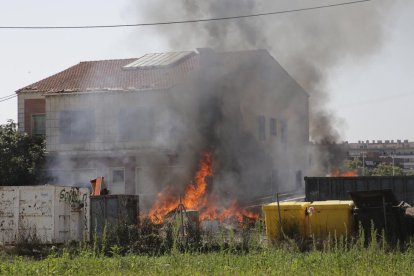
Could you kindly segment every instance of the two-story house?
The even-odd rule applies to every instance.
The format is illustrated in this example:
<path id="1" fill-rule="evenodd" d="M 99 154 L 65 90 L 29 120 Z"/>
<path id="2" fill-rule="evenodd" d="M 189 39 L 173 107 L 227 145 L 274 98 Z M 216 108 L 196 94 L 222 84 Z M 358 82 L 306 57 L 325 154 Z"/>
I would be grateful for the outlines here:
<path id="1" fill-rule="evenodd" d="M 238 171 L 241 176 L 236 182 L 248 181 L 240 184 L 243 191 L 251 182 L 255 196 L 271 194 L 277 191 L 290 190 L 301 186 L 307 165 L 307 148 L 309 136 L 308 95 L 266 50 L 257 50 L 215 53 L 212 49 L 200 49 L 197 51 L 147 54 L 139 58 L 82 62 L 63 71 L 18 90 L 18 119 L 19 129 L 31 135 L 45 135 L 49 160 L 49 172 L 52 177 L 52 182 L 76 185 L 88 185 L 89 179 L 103 175 L 109 190 L 115 194 L 155 194 L 168 182 L 175 181 L 184 175 L 192 173 L 197 162 L 190 157 L 195 151 L 211 148 L 224 158 L 216 163 L 232 172 Z M 233 181 L 223 174 L 224 181 Z M 189 159 L 195 165 L 188 166 Z"/>

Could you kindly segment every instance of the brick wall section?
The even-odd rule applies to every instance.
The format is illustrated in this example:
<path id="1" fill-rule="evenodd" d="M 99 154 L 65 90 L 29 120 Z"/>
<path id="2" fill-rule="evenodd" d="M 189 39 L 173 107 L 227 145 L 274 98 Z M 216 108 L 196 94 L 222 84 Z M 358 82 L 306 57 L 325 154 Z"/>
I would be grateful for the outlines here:
<path id="1" fill-rule="evenodd" d="M 24 125 L 24 131 L 30 135 L 32 134 L 32 129 L 31 118 L 33 114 L 44 114 L 46 113 L 45 106 L 45 99 L 25 99 L 24 102 L 24 120 L 25 124 Z"/>

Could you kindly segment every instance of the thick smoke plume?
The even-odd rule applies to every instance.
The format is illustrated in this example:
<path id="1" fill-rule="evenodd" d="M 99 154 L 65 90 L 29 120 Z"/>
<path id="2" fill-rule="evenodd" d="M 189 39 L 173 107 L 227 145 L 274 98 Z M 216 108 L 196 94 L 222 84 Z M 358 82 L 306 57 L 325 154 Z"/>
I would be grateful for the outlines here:
<path id="1" fill-rule="evenodd" d="M 63 102 L 60 97 L 51 96 L 48 101 L 60 114 L 60 132 L 70 123 L 74 133 L 60 134 L 60 142 L 54 136 L 49 151 L 81 151 L 97 153 L 98 158 L 81 155 L 74 159 L 60 155 L 49 164 L 58 182 L 80 184 L 85 180 L 103 174 L 110 184 L 116 182 L 117 175 L 108 171 L 114 167 L 125 186 L 125 191 L 112 190 L 113 193 L 139 193 L 141 203 L 150 208 L 156 194 L 167 187 L 176 198 L 183 193 L 198 167 L 198 161 L 205 150 L 213 153 L 214 174 L 207 191 L 209 195 L 217 195 L 224 207 L 236 199 L 245 206 L 255 199 L 299 188 L 305 175 L 325 175 L 334 167 L 338 167 L 344 157 L 340 145 L 340 122 L 327 107 L 329 96 L 327 81 L 329 72 L 343 60 L 364 58 L 380 48 L 384 39 L 384 23 L 393 1 L 379 0 L 358 4 L 280 15 L 210 22 L 151 27 L 156 34 L 169 45 L 168 51 L 199 50 L 192 56 L 200 65 L 168 91 L 151 90 L 150 82 L 147 91 L 98 91 L 69 97 Z M 339 2 L 330 1 L 200 0 L 150 0 L 145 5 L 141 2 L 135 7 L 140 21 L 148 22 L 233 16 L 272 11 L 286 10 Z M 83 78 L 79 79 L 79 92 L 90 82 L 99 87 L 113 87 L 111 76 L 91 66 Z M 266 137 L 273 135 L 272 140 L 258 137 L 261 121 L 266 131 Z M 271 119 L 277 122 L 277 133 L 269 134 Z M 284 68 L 280 68 L 264 50 L 246 51 L 252 49 L 266 49 Z M 293 83 L 284 69 L 301 85 Z M 308 96 L 300 86 L 309 94 L 309 111 L 307 107 Z M 309 145 L 309 138 L 316 146 Z M 72 175 L 76 168 L 78 175 Z M 140 44 L 146 42 L 138 38 Z M 169 72 L 164 72 L 167 80 Z M 95 120 L 97 124 L 88 125 Z"/>
<path id="2" fill-rule="evenodd" d="M 272 169 L 276 167 L 275 161 L 264 150 L 255 137 L 256 128 L 248 132 L 242 124 L 242 113 L 240 105 L 258 78 L 251 73 L 258 70 L 258 64 L 264 60 L 258 60 L 258 54 L 246 58 L 243 53 L 238 54 L 216 53 L 206 49 L 200 49 L 200 69 L 195 72 L 181 85 L 174 88 L 173 95 L 175 96 L 167 110 L 171 110 L 177 120 L 170 122 L 174 127 L 177 123 L 182 126 L 175 129 L 177 135 L 171 140 L 171 133 L 166 134 L 167 140 L 177 142 L 178 148 L 172 149 L 180 153 L 180 163 L 192 172 L 191 167 L 196 167 L 203 151 L 212 152 L 214 157 L 214 166 L 220 169 L 215 170 L 214 185 L 210 185 L 210 193 L 219 195 L 221 200 L 229 199 L 229 203 L 236 198 L 245 201 L 249 199 L 271 193 L 271 184 L 267 178 Z M 176 187 L 181 187 L 175 190 L 178 194 L 183 191 L 181 185 L 189 184 L 189 180 L 182 177 L 170 182 Z M 251 190 L 252 183 L 256 183 L 261 189 Z M 245 193 L 248 189 L 251 193 Z M 241 62 L 240 58 L 246 59 Z M 283 98 L 283 94 L 278 96 Z"/>
<path id="3" fill-rule="evenodd" d="M 221 51 L 230 51 L 246 49 L 267 49 L 305 89 L 310 95 L 310 140 L 321 146 L 314 158 L 314 173 L 326 173 L 329 168 L 339 165 L 344 156 L 337 144 L 340 140 L 340 122 L 331 111 L 327 110 L 329 95 L 326 85 L 328 72 L 346 58 L 357 59 L 366 57 L 381 47 L 384 37 L 384 23 L 392 5 L 392 1 L 381 0 L 337 7 L 279 15 L 235 20 L 228 20 L 204 23 L 172 25 L 154 28 L 173 50 L 182 50 L 200 47 L 209 47 Z M 203 1 L 195 0 L 181 0 L 173 1 L 153 0 L 137 7 L 140 19 L 147 22 L 173 20 L 222 17 L 300 8 L 319 5 L 340 3 L 340 1 L 311 1 L 296 0 L 284 1 L 220 0 Z"/>
<path id="4" fill-rule="evenodd" d="M 325 175 L 334 167 L 338 167 L 344 157 L 340 145 L 340 122 L 327 107 L 329 96 L 327 89 L 327 76 L 332 69 L 345 59 L 358 59 L 368 56 L 380 47 L 384 38 L 384 20 L 392 5 L 391 1 L 379 0 L 358 4 L 280 15 L 210 22 L 151 27 L 169 46 L 171 51 L 198 49 L 198 56 L 192 56 L 200 65 L 168 91 L 125 91 L 96 93 L 70 98 L 73 105 L 90 111 L 85 113 L 75 112 L 61 112 L 60 124 L 65 125 L 63 113 L 74 128 L 79 128 L 78 135 L 66 136 L 72 142 L 79 142 L 79 150 L 102 152 L 109 149 L 112 155 L 99 159 L 79 157 L 77 161 L 61 159 L 52 164 L 66 170 L 55 178 L 65 182 L 74 168 L 84 168 L 74 180 L 108 173 L 108 167 L 125 167 L 125 193 L 139 193 L 141 202 L 152 204 L 155 195 L 166 187 L 176 197 L 182 194 L 197 168 L 199 159 L 205 150 L 213 153 L 214 174 L 207 192 L 218 197 L 224 206 L 236 199 L 245 206 L 255 199 L 300 187 L 304 175 Z M 151 0 L 136 7 L 140 20 L 148 22 L 232 16 L 300 8 L 336 2 L 332 1 L 309 1 L 191 0 Z M 84 78 L 97 82 L 97 86 L 110 83 L 112 78 L 91 66 Z M 266 49 L 309 94 L 309 111 L 307 107 L 308 96 L 264 50 L 246 51 L 252 49 Z M 272 140 L 259 137 L 261 122 L 267 137 L 274 134 Z M 96 128 L 83 123 L 96 118 L 100 120 Z M 277 124 L 277 133 L 270 134 L 272 118 Z M 51 106 L 62 104 L 58 97 L 49 99 Z M 88 110 L 90 106 L 109 107 L 96 109 L 95 113 Z M 128 154 L 128 149 L 139 149 L 139 154 Z M 318 146 L 309 146 L 309 138 Z M 110 181 L 114 182 L 117 178 L 112 174 Z M 84 122 L 77 126 L 73 125 L 75 121 Z M 102 127 L 103 122 L 114 127 Z M 78 86 L 82 89 L 83 78 Z M 311 119 L 308 126 L 308 112 Z M 145 194 L 153 195 L 146 199 Z"/>

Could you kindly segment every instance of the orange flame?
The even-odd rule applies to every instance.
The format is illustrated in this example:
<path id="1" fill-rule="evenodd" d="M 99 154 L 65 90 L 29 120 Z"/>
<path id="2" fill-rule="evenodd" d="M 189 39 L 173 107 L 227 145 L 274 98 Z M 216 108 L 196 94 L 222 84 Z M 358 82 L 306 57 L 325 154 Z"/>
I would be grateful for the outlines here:
<path id="1" fill-rule="evenodd" d="M 347 171 L 340 171 L 339 169 L 335 169 L 331 171 L 330 176 L 333 177 L 351 177 L 358 176 L 358 172 L 357 170 Z"/>
<path id="2" fill-rule="evenodd" d="M 229 218 L 234 218 L 239 222 L 241 223 L 245 217 L 250 219 L 254 219 L 255 220 L 259 218 L 259 215 L 253 212 L 252 212 L 242 209 L 238 206 L 236 201 L 233 201 L 229 207 L 219 210 L 214 206 L 211 206 L 205 210 L 201 212 L 200 216 L 200 220 L 214 220 L 223 221 Z"/>
<path id="3" fill-rule="evenodd" d="M 195 175 L 194 180 L 187 185 L 184 195 L 181 201 L 186 208 L 200 211 L 200 220 L 217 220 L 222 221 L 233 216 L 238 222 L 242 222 L 244 217 L 252 219 L 258 219 L 260 215 L 239 208 L 236 201 L 233 201 L 228 208 L 219 209 L 215 201 L 211 196 L 207 196 L 206 191 L 207 185 L 206 178 L 213 176 L 212 163 L 212 154 L 208 152 L 204 152 L 200 161 L 198 170 Z M 166 190 L 158 194 L 157 198 L 148 215 L 151 221 L 158 224 L 163 222 L 165 216 L 176 209 L 180 202 L 179 198 L 173 195 L 171 188 L 167 188 Z"/>
<path id="4" fill-rule="evenodd" d="M 201 160 L 199 164 L 199 169 L 196 173 L 194 180 L 196 184 L 192 183 L 186 187 L 185 195 L 183 199 L 183 203 L 186 208 L 191 209 L 197 209 L 200 205 L 204 205 L 206 200 L 204 197 L 206 190 L 207 185 L 206 181 L 206 177 L 209 177 L 213 175 L 212 168 L 212 154 L 207 152 L 203 154 L 203 155 Z"/>

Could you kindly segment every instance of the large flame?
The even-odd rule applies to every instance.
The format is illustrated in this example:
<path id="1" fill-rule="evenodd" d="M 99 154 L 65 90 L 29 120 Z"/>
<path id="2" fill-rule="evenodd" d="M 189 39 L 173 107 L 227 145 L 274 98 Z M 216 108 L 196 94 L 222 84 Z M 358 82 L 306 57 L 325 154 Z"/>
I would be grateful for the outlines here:
<path id="1" fill-rule="evenodd" d="M 220 208 L 215 198 L 206 194 L 207 184 L 206 178 L 213 176 L 213 169 L 212 154 L 209 152 L 204 152 L 200 161 L 198 169 L 195 175 L 194 180 L 187 185 L 184 195 L 181 199 L 178 197 L 173 195 L 171 188 L 167 188 L 163 192 L 159 193 L 156 200 L 149 213 L 149 217 L 153 223 L 162 223 L 166 215 L 176 209 L 180 202 L 188 209 L 198 210 L 200 213 L 200 220 L 217 220 L 222 221 L 229 218 L 234 218 L 241 222 L 244 217 L 254 219 L 258 219 L 258 214 L 241 209 L 238 205 L 237 201 L 233 201 L 227 208 Z"/>

